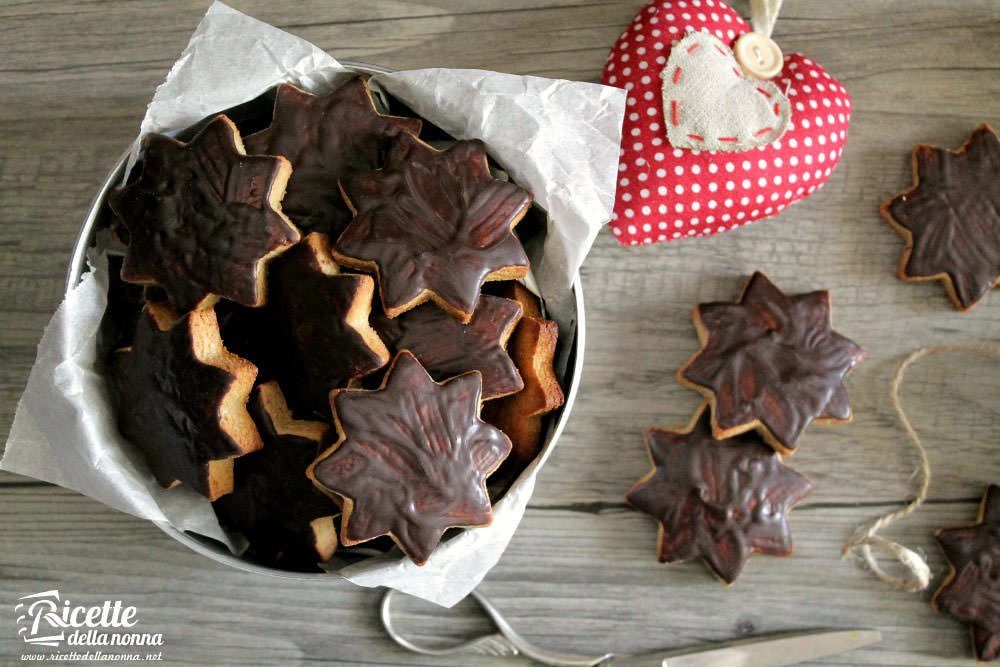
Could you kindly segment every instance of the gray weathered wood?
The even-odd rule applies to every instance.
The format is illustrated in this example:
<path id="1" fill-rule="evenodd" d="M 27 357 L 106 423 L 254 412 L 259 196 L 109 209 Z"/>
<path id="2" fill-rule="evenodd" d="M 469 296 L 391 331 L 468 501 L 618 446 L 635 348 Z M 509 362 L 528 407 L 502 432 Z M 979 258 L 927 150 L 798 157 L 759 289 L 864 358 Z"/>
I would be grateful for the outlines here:
<path id="1" fill-rule="evenodd" d="M 902 241 L 876 215 L 878 201 L 908 184 L 907 151 L 919 140 L 954 146 L 980 121 L 1000 122 L 1000 5 L 990 0 L 895 0 L 886 2 L 801 0 L 786 3 L 774 35 L 786 50 L 805 51 L 845 82 L 857 105 L 847 151 L 826 188 L 778 217 L 724 236 L 640 249 L 624 249 L 602 233 L 584 270 L 588 317 L 587 363 L 573 420 L 545 471 L 519 532 L 483 588 L 530 639 L 565 650 L 634 652 L 801 627 L 880 626 L 887 637 L 883 645 L 816 664 L 969 665 L 966 629 L 929 609 L 928 596 L 889 591 L 851 562 L 838 560 L 839 545 L 858 522 L 899 505 L 911 495 L 913 460 L 887 399 L 887 379 L 904 352 L 921 345 L 995 342 L 1000 326 L 1000 299 L 995 295 L 968 315 L 952 310 L 938 284 L 904 285 L 893 276 Z M 685 423 L 697 404 L 697 395 L 676 385 L 672 374 L 697 347 L 688 312 L 697 301 L 735 297 L 744 276 L 760 267 L 787 290 L 831 289 L 836 327 L 865 346 L 869 357 L 849 382 L 857 420 L 849 426 L 815 428 L 791 463 L 816 481 L 818 491 L 792 515 L 798 553 L 791 559 L 755 557 L 732 590 L 714 581 L 699 562 L 664 568 L 654 559 L 654 522 L 625 508 L 621 494 L 647 467 L 640 437 L 644 426 Z M 133 136 L 147 99 L 188 38 L 208 2 L 25 2 L 0 4 L 0 248 L 0 431 L 7 432 L 42 329 L 58 302 L 76 227 L 105 171 Z M 490 664 L 415 658 L 389 644 L 376 623 L 377 594 L 332 579 L 321 585 L 250 576 L 210 563 L 144 523 L 72 493 L 5 474 L 0 477 L 0 601 L 55 587 L 81 603 L 119 597 L 139 606 L 144 624 L 166 634 L 165 657 L 178 663 L 239 664 L 329 662 L 395 664 Z M 274 3 L 246 0 L 235 6 L 316 42 L 337 55 L 396 67 L 457 66 L 596 80 L 608 47 L 642 2 L 638 0 L 468 0 Z M 999 362 L 951 354 L 913 368 L 904 398 L 930 449 L 935 472 L 930 504 L 887 534 L 926 552 L 939 576 L 943 563 L 930 535 L 934 527 L 971 521 L 984 482 L 1000 480 L 997 462 Z M 403 625 L 418 636 L 461 636 L 484 627 L 465 607 L 446 612 L 413 603 Z M 10 614 L 0 614 L 0 657 L 13 663 L 21 650 Z"/>

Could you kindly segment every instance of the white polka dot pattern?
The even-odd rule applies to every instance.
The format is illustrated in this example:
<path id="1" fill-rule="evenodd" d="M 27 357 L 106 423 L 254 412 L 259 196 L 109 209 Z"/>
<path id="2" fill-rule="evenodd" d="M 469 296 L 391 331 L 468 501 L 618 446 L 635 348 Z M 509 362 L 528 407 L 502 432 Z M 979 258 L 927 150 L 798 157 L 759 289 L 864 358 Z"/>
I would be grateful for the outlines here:
<path id="1" fill-rule="evenodd" d="M 813 61 L 797 53 L 786 55 L 783 70 L 771 81 L 788 94 L 792 109 L 792 122 L 781 140 L 737 154 L 673 148 L 666 139 L 659 72 L 669 56 L 672 45 L 690 31 L 707 31 L 731 46 L 739 35 L 751 31 L 748 23 L 723 0 L 655 0 L 640 11 L 612 49 L 604 69 L 602 82 L 628 90 L 616 206 L 610 227 L 621 244 L 632 245 L 714 234 L 781 212 L 788 205 L 815 192 L 829 177 L 844 148 L 851 112 L 851 100 L 844 86 Z"/>

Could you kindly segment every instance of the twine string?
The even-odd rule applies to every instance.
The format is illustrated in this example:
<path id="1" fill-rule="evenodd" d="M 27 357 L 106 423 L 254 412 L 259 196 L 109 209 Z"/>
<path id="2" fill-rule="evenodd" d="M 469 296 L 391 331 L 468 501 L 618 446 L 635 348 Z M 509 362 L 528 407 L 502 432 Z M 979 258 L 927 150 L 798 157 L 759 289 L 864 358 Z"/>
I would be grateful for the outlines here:
<path id="1" fill-rule="evenodd" d="M 920 480 L 917 494 L 911 502 L 901 509 L 888 513 L 858 527 L 842 548 L 842 557 L 846 558 L 857 550 L 870 569 L 878 578 L 894 587 L 910 592 L 919 592 L 927 589 L 930 585 L 931 573 L 928 564 L 922 556 L 900 544 L 877 535 L 879 530 L 910 514 L 920 507 L 926 498 L 931 478 L 931 468 L 926 449 L 903 408 L 900 393 L 905 373 L 908 367 L 925 356 L 946 353 L 970 353 L 1000 358 L 1000 345 L 977 345 L 973 346 L 931 346 L 918 348 L 910 353 L 899 365 L 893 375 L 890 387 L 890 399 L 913 447 L 917 452 L 919 460 L 918 476 Z M 893 574 L 880 567 L 873 549 L 896 561 L 904 571 L 902 575 Z"/>
<path id="2" fill-rule="evenodd" d="M 782 5 L 782 0 L 750 0 L 751 25 L 754 32 L 769 38 L 771 35 Z"/>

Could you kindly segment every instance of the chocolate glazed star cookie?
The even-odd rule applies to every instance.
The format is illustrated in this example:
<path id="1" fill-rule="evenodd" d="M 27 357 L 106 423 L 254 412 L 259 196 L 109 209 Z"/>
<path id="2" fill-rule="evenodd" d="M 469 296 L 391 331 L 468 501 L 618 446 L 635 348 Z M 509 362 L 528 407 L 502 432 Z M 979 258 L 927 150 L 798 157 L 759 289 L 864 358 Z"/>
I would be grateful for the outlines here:
<path id="1" fill-rule="evenodd" d="M 116 354 L 115 367 L 120 397 L 118 423 L 121 433 L 145 454 L 153 474 L 166 488 L 182 482 L 213 501 L 233 489 L 233 458 L 258 450 L 262 445 L 261 438 L 245 406 L 256 375 L 256 368 L 248 361 L 230 353 L 223 347 L 214 310 L 193 311 L 180 319 L 167 305 L 147 304 L 138 324 L 132 346 Z"/>
<path id="2" fill-rule="evenodd" d="M 226 323 L 224 333 L 234 344 L 234 349 L 259 364 L 263 376 L 277 378 L 296 411 L 328 416 L 330 389 L 347 387 L 349 382 L 381 368 L 389 361 L 390 355 L 379 336 L 368 323 L 375 288 L 371 276 L 342 273 L 330 255 L 328 238 L 323 234 L 314 232 L 274 262 L 268 277 L 269 303 L 262 309 L 235 313 L 232 321 Z"/>
<path id="3" fill-rule="evenodd" d="M 265 302 L 265 267 L 269 260 L 300 240 L 298 231 L 279 209 L 291 168 L 285 158 L 246 154 L 236 127 L 226 116 L 217 116 L 186 144 L 162 135 L 148 135 L 143 142 L 142 170 L 138 179 L 115 192 L 108 202 L 128 230 L 128 246 L 120 277 L 128 282 L 159 285 L 173 306 L 181 312 L 212 306 L 220 296 L 253 308 Z"/>
<path id="4" fill-rule="evenodd" d="M 419 134 L 422 122 L 417 119 L 383 115 L 376 110 L 366 81 L 359 76 L 331 93 L 319 97 L 289 84 L 277 86 L 272 122 L 268 128 L 246 137 L 245 144 L 250 153 L 285 156 L 293 167 L 282 209 L 302 231 L 321 231 L 335 238 L 352 217 L 338 189 L 338 179 L 356 171 L 368 171 L 380 167 L 389 141 L 401 133 Z"/>
<path id="5" fill-rule="evenodd" d="M 529 260 L 513 230 L 531 204 L 531 195 L 512 183 L 492 178 L 483 146 L 479 141 L 462 141 L 441 152 L 405 133 L 396 138 L 389 152 L 384 170 L 350 175 L 340 182 L 346 201 L 356 215 L 334 245 L 334 256 L 340 264 L 377 273 L 384 312 L 392 318 L 430 299 L 465 324 L 472 318 L 484 281 L 516 279 L 526 274 Z"/>
<path id="6" fill-rule="evenodd" d="M 939 530 L 936 536 L 952 569 L 950 575 L 934 596 L 932 603 L 936 609 L 946 611 L 956 618 L 970 625 L 976 658 L 983 661 L 1000 660 L 1000 486 L 988 485 L 980 509 L 978 523 L 972 526 Z"/>
<path id="7" fill-rule="evenodd" d="M 406 349 L 413 353 L 432 376 L 438 381 L 473 370 L 480 371 L 483 379 L 483 401 L 522 391 L 524 384 L 517 368 L 505 348 L 511 334 L 521 317 L 522 307 L 516 302 L 505 298 L 483 295 L 470 323 L 463 324 L 432 304 L 424 304 L 391 320 L 381 313 L 373 318 L 373 327 L 392 349 L 399 350 Z"/>
<path id="8" fill-rule="evenodd" d="M 235 482 L 233 492 L 215 501 L 214 508 L 223 524 L 239 531 L 250 541 L 250 547 L 255 556 L 272 565 L 295 567 L 308 566 L 331 559 L 337 545 L 337 533 L 333 518 L 341 511 L 333 501 L 314 487 L 306 476 L 306 470 L 317 454 L 330 428 L 326 423 L 293 419 L 277 382 L 269 382 L 259 386 L 250 401 L 249 409 L 263 440 L 263 448 L 238 459 L 235 464 Z"/>
<path id="9" fill-rule="evenodd" d="M 654 469 L 635 484 L 626 496 L 627 502 L 660 521 L 658 547 L 660 562 L 677 562 L 700 556 L 717 576 L 728 585 L 734 582 L 753 552 L 788 557 L 794 548 L 786 518 L 790 509 L 813 490 L 811 482 L 781 462 L 780 457 L 753 432 L 725 440 L 713 438 L 707 407 L 703 405 L 685 431 L 649 429 L 644 438 Z"/>
<path id="10" fill-rule="evenodd" d="M 698 304 L 692 316 L 703 348 L 677 373 L 680 382 L 697 390 L 708 398 L 712 409 L 712 426 L 715 437 L 722 439 L 756 428 L 770 445 L 783 454 L 793 454 L 799 438 L 812 422 L 848 422 L 852 417 L 844 380 L 863 358 L 863 351 L 850 340 L 832 330 L 830 315 L 830 296 L 826 290 L 789 296 L 780 291 L 764 274 L 757 272 L 751 277 L 738 301 Z"/>
<path id="11" fill-rule="evenodd" d="M 331 399 L 340 438 L 336 444 L 317 458 L 307 473 L 321 490 L 343 500 L 341 544 L 349 546 L 388 534 L 416 564 L 425 564 L 447 528 L 485 526 L 492 521 L 492 509 L 485 483 L 487 478 L 509 454 L 511 442 L 500 430 L 479 420 L 481 376 L 476 370 L 436 384 L 412 354 L 404 350 L 397 355 L 380 390 L 349 390 L 332 391 Z"/>
<path id="12" fill-rule="evenodd" d="M 913 187 L 884 202 L 881 208 L 882 215 L 907 241 L 898 270 L 899 279 L 910 281 L 942 280 L 956 308 L 966 311 L 975 306 L 1000 279 L 1000 137 L 987 125 L 982 125 L 955 151 L 920 144 L 912 150 Z"/>

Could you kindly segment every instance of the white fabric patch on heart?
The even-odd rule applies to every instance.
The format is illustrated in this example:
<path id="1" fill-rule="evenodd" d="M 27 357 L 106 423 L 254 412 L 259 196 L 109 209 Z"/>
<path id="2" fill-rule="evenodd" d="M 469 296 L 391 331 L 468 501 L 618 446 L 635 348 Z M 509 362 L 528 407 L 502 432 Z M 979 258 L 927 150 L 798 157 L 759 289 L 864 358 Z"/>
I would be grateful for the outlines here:
<path id="1" fill-rule="evenodd" d="M 672 47 L 667 64 L 661 73 L 665 120 L 669 142 L 676 148 L 737 152 L 764 145 L 779 139 L 788 128 L 791 117 L 790 105 L 786 95 L 772 83 L 744 75 L 731 49 L 714 36 L 703 32 L 692 32 Z"/>

